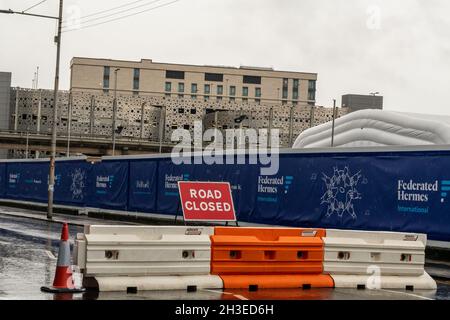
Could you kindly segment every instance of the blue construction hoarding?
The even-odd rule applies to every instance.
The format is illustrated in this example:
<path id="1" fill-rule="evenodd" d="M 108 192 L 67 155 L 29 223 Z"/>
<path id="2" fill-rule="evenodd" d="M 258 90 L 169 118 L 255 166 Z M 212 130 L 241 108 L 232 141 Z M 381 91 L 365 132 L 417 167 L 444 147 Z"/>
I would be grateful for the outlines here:
<path id="1" fill-rule="evenodd" d="M 275 176 L 261 175 L 259 165 L 242 164 L 226 165 L 187 164 L 177 165 L 168 158 L 105 158 L 101 163 L 91 164 L 84 160 L 58 161 L 56 167 L 55 203 L 162 214 L 181 215 L 177 182 L 181 180 L 200 181 L 226 181 L 231 183 L 237 216 L 240 221 L 276 225 L 349 229 L 418 232 L 425 233 L 433 240 L 450 241 L 450 151 L 383 152 L 288 153 L 280 155 L 280 169 Z M 42 202 L 47 200 L 48 162 L 38 161 L 0 163 L 0 195 L 4 198 Z"/>
<path id="2" fill-rule="evenodd" d="M 127 210 L 128 198 L 128 187 L 129 181 L 128 177 L 129 165 L 129 161 L 104 161 L 92 165 L 90 173 L 88 177 L 88 193 L 86 205 L 93 207 L 118 210 Z"/>

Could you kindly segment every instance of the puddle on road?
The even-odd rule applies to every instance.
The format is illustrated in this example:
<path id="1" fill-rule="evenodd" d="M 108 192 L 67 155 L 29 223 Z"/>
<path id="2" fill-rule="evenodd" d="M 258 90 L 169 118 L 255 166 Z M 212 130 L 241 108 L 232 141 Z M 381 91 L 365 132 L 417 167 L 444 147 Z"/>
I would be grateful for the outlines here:
<path id="1" fill-rule="evenodd" d="M 6 219 L 3 216 L 0 222 L 0 284 L 1 292 L 0 297 L 3 299 L 54 299 L 53 295 L 47 295 L 40 292 L 40 286 L 49 285 L 53 282 L 54 273 L 56 265 L 56 260 L 51 258 L 45 251 L 50 251 L 57 257 L 61 228 L 61 224 L 27 219 L 25 224 L 19 219 Z M 80 227 L 76 227 L 70 226 L 70 233 L 71 239 L 74 239 L 76 233 L 82 231 Z"/>

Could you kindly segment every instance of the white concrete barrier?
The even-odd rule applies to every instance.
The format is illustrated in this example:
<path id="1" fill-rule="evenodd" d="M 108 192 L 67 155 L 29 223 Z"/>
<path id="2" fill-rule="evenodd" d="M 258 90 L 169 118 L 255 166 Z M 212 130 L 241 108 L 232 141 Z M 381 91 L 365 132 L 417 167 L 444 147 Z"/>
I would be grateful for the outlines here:
<path id="1" fill-rule="evenodd" d="M 202 289 L 223 289 L 223 282 L 219 276 L 209 275 L 201 275 L 199 276 L 157 276 L 135 277 L 104 277 L 100 276 L 95 278 L 96 284 L 93 286 L 98 287 L 99 292 L 112 292 L 155 291 L 178 290 L 196 291 Z"/>
<path id="2" fill-rule="evenodd" d="M 335 288 L 351 288 L 356 289 L 360 288 L 377 290 L 375 289 L 382 289 L 415 290 L 436 290 L 437 288 L 436 282 L 425 272 L 419 276 L 380 276 L 378 277 L 374 275 L 331 275 L 335 284 Z"/>
<path id="3" fill-rule="evenodd" d="M 74 260 L 84 272 L 85 277 L 97 277 L 146 276 L 209 275 L 210 269 L 211 245 L 209 236 L 214 233 L 214 229 L 206 227 L 175 227 L 153 226 L 106 226 L 101 225 L 87 227 L 84 236 L 77 237 L 76 244 L 77 253 Z"/>
<path id="4" fill-rule="evenodd" d="M 426 239 L 426 235 L 418 234 L 382 232 L 349 231 L 341 230 L 328 230 L 324 239 L 324 269 L 325 273 L 348 275 L 365 275 L 369 273 L 369 269 L 376 265 L 379 269 L 380 274 L 398 276 L 402 275 L 417 276 L 424 274 L 424 270 Z"/>
<path id="5" fill-rule="evenodd" d="M 327 230 L 324 240 L 324 273 L 330 274 L 333 279 L 336 288 L 396 289 L 411 290 L 436 290 L 436 282 L 424 271 L 426 240 L 426 235 L 422 234 L 383 232 L 349 231 L 342 230 Z"/>

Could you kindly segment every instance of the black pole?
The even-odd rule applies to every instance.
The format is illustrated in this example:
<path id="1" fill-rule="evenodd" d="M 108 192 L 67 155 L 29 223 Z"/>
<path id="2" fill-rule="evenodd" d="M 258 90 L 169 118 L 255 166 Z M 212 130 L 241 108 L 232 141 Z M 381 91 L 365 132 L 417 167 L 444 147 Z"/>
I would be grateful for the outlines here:
<path id="1" fill-rule="evenodd" d="M 59 79 L 60 60 L 61 40 L 62 17 L 63 13 L 63 0 L 60 0 L 59 5 L 58 32 L 56 39 L 57 49 L 56 60 L 55 79 L 54 83 L 53 114 L 53 120 L 52 139 L 51 144 L 52 152 L 50 160 L 49 176 L 48 195 L 48 206 L 47 217 L 50 221 L 53 217 L 53 201 L 54 195 L 55 173 L 56 144 L 57 132 L 57 117 L 58 101 Z"/>
<path id="2" fill-rule="evenodd" d="M 334 147 L 334 136 L 335 126 L 336 110 L 336 101 L 334 98 L 333 103 L 333 107 L 332 124 L 332 132 L 331 143 L 331 147 Z"/>

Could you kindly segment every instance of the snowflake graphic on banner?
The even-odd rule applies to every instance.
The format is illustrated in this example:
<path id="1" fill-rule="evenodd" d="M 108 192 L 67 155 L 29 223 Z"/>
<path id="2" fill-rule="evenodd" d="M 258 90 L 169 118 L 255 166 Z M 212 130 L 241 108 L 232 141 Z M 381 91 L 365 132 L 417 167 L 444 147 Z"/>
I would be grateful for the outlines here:
<path id="1" fill-rule="evenodd" d="M 339 217 L 343 217 L 345 213 L 349 214 L 353 219 L 357 218 L 354 208 L 354 200 L 362 199 L 361 195 L 356 188 L 362 176 L 360 170 L 357 174 L 352 175 L 348 167 L 345 167 L 342 171 L 335 167 L 333 175 L 330 177 L 323 173 L 322 179 L 326 185 L 326 191 L 321 200 L 321 204 L 327 204 L 328 206 L 326 216 L 327 218 L 336 213 Z"/>
<path id="2" fill-rule="evenodd" d="M 75 171 L 71 173 L 72 182 L 71 183 L 70 190 L 72 194 L 72 199 L 82 200 L 84 197 L 83 191 L 85 187 L 85 182 L 86 172 L 79 168 L 75 170 Z"/>

